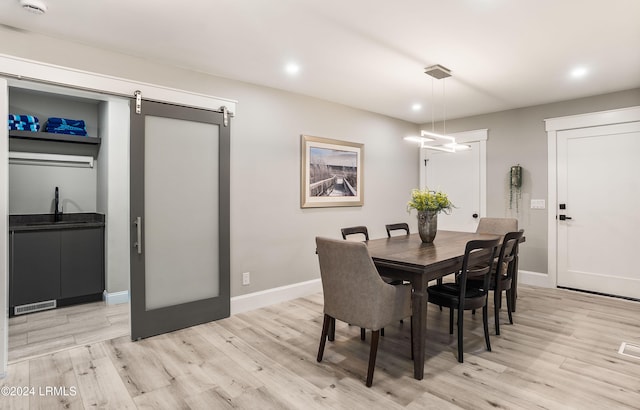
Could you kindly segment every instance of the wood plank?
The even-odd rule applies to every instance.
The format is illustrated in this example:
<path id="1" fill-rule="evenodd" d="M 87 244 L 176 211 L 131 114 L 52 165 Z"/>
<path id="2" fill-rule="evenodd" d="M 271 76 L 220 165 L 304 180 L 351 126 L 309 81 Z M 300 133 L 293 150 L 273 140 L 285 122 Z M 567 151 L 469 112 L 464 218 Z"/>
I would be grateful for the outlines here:
<path id="1" fill-rule="evenodd" d="M 0 380 L 0 389 L 5 388 L 14 389 L 18 388 L 31 387 L 29 366 L 28 360 L 20 363 L 9 365 L 6 378 Z M 28 410 L 30 406 L 31 395 L 27 394 L 23 395 L 17 390 L 13 391 L 9 390 L 7 394 L 2 393 L 2 397 L 0 400 L 2 409 L 13 410 Z"/>
<path id="2" fill-rule="evenodd" d="M 78 383 L 78 387 L 80 391 L 84 408 L 88 409 L 93 408 L 135 409 L 136 407 L 128 392 L 113 363 L 107 354 L 103 343 L 98 343 L 93 345 L 80 347 L 69 350 L 69 354 Z"/>
<path id="3" fill-rule="evenodd" d="M 29 386 L 35 389 L 35 393 L 31 398 L 30 409 L 41 409 L 46 410 L 58 408 L 73 409 L 82 409 L 84 408 L 78 387 L 78 382 L 68 352 L 64 351 L 30 360 L 29 362 L 30 382 Z"/>

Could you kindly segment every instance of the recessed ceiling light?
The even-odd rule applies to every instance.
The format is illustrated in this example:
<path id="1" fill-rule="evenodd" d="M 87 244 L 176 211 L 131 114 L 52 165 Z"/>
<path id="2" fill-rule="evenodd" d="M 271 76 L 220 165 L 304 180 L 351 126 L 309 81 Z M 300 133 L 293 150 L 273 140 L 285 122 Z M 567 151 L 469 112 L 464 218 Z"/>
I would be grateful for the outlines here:
<path id="1" fill-rule="evenodd" d="M 20 4 L 22 8 L 30 12 L 37 14 L 43 14 L 47 12 L 47 7 L 44 1 L 38 0 L 20 0 Z"/>
<path id="2" fill-rule="evenodd" d="M 411 106 L 413 107 L 411 107 L 413 111 L 417 111 L 421 110 L 422 106 L 421 104 L 417 103 L 416 103 Z"/>
<path id="3" fill-rule="evenodd" d="M 588 72 L 588 71 L 586 67 L 575 67 L 571 72 L 571 77 L 576 78 L 580 78 L 585 76 Z"/>
<path id="4" fill-rule="evenodd" d="M 290 63 L 285 66 L 285 71 L 289 74 L 293 75 L 298 73 L 300 71 L 300 67 L 298 64 L 294 63 Z"/>

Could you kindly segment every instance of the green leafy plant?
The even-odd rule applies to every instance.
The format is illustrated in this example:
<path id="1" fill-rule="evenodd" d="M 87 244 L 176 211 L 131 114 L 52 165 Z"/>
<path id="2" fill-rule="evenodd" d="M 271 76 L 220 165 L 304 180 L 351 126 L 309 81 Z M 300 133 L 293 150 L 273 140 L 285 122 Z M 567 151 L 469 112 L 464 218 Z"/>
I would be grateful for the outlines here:
<path id="1" fill-rule="evenodd" d="M 438 213 L 443 212 L 448 215 L 454 207 L 454 206 L 446 194 L 440 191 L 433 191 L 426 189 L 425 190 L 413 189 L 411 193 L 411 199 L 407 205 L 407 209 L 409 212 L 413 209 L 420 211 L 434 211 Z"/>

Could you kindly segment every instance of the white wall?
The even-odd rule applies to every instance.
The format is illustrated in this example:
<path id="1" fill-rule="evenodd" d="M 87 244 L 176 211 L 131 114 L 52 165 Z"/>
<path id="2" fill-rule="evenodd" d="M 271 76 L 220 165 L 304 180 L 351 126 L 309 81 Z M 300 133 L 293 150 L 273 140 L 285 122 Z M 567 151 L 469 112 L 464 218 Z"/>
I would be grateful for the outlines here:
<path id="1" fill-rule="evenodd" d="M 30 214 L 53 213 L 55 187 L 59 187 L 60 205 L 64 213 L 96 212 L 96 168 L 85 168 L 37 165 L 11 164 L 9 168 L 9 213 L 14 214 Z"/>

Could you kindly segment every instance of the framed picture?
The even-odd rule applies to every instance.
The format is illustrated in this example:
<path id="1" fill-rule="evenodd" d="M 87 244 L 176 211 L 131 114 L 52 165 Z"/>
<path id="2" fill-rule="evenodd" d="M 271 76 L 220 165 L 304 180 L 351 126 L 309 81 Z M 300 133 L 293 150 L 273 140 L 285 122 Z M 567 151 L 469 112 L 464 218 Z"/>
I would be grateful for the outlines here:
<path id="1" fill-rule="evenodd" d="M 301 208 L 352 206 L 362 206 L 364 202 L 363 189 L 363 161 L 364 145 L 362 144 L 317 137 L 301 135 Z"/>

